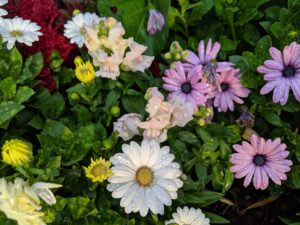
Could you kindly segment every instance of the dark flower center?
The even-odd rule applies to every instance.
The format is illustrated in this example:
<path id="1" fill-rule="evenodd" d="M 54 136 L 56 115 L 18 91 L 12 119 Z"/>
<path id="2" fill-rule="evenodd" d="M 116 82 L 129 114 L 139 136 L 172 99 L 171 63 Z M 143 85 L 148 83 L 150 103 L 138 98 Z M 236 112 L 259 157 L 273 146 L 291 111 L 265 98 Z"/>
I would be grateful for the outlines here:
<path id="1" fill-rule="evenodd" d="M 264 165 L 266 161 L 266 157 L 263 155 L 258 154 L 256 155 L 255 155 L 253 159 L 253 163 L 257 166 L 262 166 Z"/>
<path id="2" fill-rule="evenodd" d="M 192 91 L 192 87 L 190 83 L 189 82 L 185 82 L 187 83 L 182 84 L 181 88 L 182 92 L 187 94 L 191 92 Z"/>
<path id="3" fill-rule="evenodd" d="M 228 90 L 229 89 L 229 85 L 226 83 L 221 83 L 220 87 L 221 85 L 221 90 L 224 92 Z"/>
<path id="4" fill-rule="evenodd" d="M 288 78 L 294 76 L 296 71 L 294 67 L 290 65 L 288 66 L 286 66 L 283 71 L 282 74 L 282 76 Z"/>

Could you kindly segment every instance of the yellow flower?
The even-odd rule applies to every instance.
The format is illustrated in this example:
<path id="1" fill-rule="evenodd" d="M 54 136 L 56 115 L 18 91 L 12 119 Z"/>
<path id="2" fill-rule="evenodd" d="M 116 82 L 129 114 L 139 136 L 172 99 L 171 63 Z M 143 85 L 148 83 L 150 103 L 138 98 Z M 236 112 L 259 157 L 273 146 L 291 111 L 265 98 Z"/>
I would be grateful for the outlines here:
<path id="1" fill-rule="evenodd" d="M 4 178 L 0 178 L 0 211 L 3 211 L 5 215 L 9 218 L 17 221 L 19 225 L 40 225 L 45 224 L 42 218 L 44 214 L 41 210 L 40 201 L 38 196 L 32 187 L 29 186 L 26 182 L 19 178 L 15 178 L 14 183 L 10 182 L 7 182 Z"/>
<path id="2" fill-rule="evenodd" d="M 13 166 L 21 166 L 27 164 L 28 164 L 32 157 L 32 146 L 31 144 L 21 140 L 17 139 L 10 139 L 12 140 L 7 140 L 2 147 L 2 154 L 3 162 L 4 162 Z"/>
<path id="3" fill-rule="evenodd" d="M 79 80 L 83 83 L 88 83 L 94 80 L 95 76 L 95 72 L 93 66 L 89 60 L 85 63 L 83 62 L 82 58 L 78 56 L 79 57 L 76 57 L 74 62 L 75 62 L 76 67 L 75 74 L 78 80 Z"/>
<path id="4" fill-rule="evenodd" d="M 96 181 L 102 182 L 108 178 L 111 174 L 110 168 L 111 164 L 111 162 L 109 161 L 107 161 L 101 157 L 100 158 L 94 161 L 95 160 L 91 159 L 91 164 L 86 168 L 85 166 L 84 168 L 86 176 L 87 177 L 91 179 L 92 179 L 93 182 L 98 182 Z"/>

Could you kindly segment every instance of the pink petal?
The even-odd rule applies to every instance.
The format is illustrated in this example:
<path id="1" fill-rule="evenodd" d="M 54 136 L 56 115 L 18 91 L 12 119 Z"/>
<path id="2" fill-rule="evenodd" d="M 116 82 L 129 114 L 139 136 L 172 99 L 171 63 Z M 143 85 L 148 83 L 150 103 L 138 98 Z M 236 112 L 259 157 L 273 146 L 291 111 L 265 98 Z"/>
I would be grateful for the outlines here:
<path id="1" fill-rule="evenodd" d="M 245 178 L 244 183 L 244 187 L 247 187 L 250 183 L 252 179 L 253 175 L 255 171 L 255 167 L 252 163 L 251 166 L 252 166 L 247 175 Z"/>
<path id="2" fill-rule="evenodd" d="M 265 167 L 262 167 L 261 174 L 262 172 L 262 180 L 261 189 L 264 190 L 268 187 L 269 183 L 269 179 L 266 170 L 265 172 Z"/>
<path id="3" fill-rule="evenodd" d="M 290 63 L 292 58 L 291 49 L 290 51 L 290 46 L 285 46 L 283 52 L 283 59 L 286 66 L 288 66 Z"/>
<path id="4" fill-rule="evenodd" d="M 221 47 L 220 43 L 219 42 L 215 42 L 213 45 L 213 47 L 210 53 L 209 53 L 211 57 L 211 59 L 215 59 Z"/>
<path id="5" fill-rule="evenodd" d="M 262 182 L 262 173 L 260 165 L 259 167 L 258 165 L 255 169 L 255 171 L 253 181 L 254 185 L 256 189 L 260 189 Z"/>

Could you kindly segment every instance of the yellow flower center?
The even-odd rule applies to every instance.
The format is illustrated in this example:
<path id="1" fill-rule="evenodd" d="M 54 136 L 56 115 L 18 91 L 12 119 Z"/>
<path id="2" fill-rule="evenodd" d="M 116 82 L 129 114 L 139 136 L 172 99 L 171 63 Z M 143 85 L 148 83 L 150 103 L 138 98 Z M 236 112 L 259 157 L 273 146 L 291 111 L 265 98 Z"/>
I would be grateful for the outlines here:
<path id="1" fill-rule="evenodd" d="M 17 30 L 13 30 L 12 32 L 11 30 L 11 34 L 13 37 L 22 36 L 23 34 L 23 32 Z"/>
<path id="2" fill-rule="evenodd" d="M 154 175 L 151 169 L 145 166 L 144 166 L 142 167 L 141 167 L 137 170 L 135 178 L 136 178 L 137 183 L 141 186 L 148 186 L 152 184 L 154 177 Z"/>
<path id="3" fill-rule="evenodd" d="M 96 164 L 91 170 L 91 174 L 92 174 L 96 177 L 100 177 L 104 175 L 104 174 L 108 174 L 108 167 L 106 165 L 100 164 Z"/>
<path id="4" fill-rule="evenodd" d="M 34 212 L 35 210 L 34 204 L 32 203 L 28 197 L 24 194 L 20 194 L 20 195 L 16 197 L 16 204 L 15 204 L 18 210 L 18 211 L 25 212 Z"/>

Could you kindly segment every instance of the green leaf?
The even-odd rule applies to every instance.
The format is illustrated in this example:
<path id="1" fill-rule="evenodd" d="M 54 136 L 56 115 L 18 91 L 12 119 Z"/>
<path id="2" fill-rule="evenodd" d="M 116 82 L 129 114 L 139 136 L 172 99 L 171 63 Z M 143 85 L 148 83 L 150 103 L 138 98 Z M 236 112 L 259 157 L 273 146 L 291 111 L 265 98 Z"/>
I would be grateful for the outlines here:
<path id="1" fill-rule="evenodd" d="M 270 124 L 281 127 L 282 125 L 282 123 L 280 117 L 276 114 L 272 112 L 268 111 L 268 112 L 263 113 L 263 116 Z"/>
<path id="2" fill-rule="evenodd" d="M 262 62 L 267 59 L 270 58 L 268 50 L 271 46 L 272 48 L 272 42 L 271 37 L 267 35 L 267 36 L 262 37 L 258 42 L 255 49 L 255 53 L 258 59 Z"/>
<path id="3" fill-rule="evenodd" d="M 144 114 L 145 112 L 145 100 L 143 96 L 142 95 L 138 96 L 139 95 L 123 95 L 122 99 L 122 103 L 125 110 L 130 113 L 135 113 Z"/>
<path id="4" fill-rule="evenodd" d="M 258 14 L 258 10 L 254 8 L 249 8 L 251 9 L 246 9 L 241 15 L 235 23 L 237 26 L 241 26 L 245 24 L 251 20 Z"/>
<path id="5" fill-rule="evenodd" d="M 118 103 L 118 99 L 119 99 L 121 95 L 121 91 L 117 90 L 113 90 L 115 89 L 111 90 L 108 94 L 106 98 L 105 106 L 108 108 L 109 108 L 117 104 Z"/>
<path id="6" fill-rule="evenodd" d="M 71 214 L 75 219 L 84 218 L 86 213 L 88 213 L 88 207 L 90 203 L 90 199 L 86 197 L 84 197 L 78 196 L 80 197 L 75 197 L 67 199 L 67 203 L 68 209 L 69 209 Z"/>
<path id="7" fill-rule="evenodd" d="M 199 142 L 198 138 L 197 137 L 197 136 L 190 132 L 186 131 L 180 131 L 178 134 L 179 139 L 186 143 L 191 144 L 195 144 Z"/>
<path id="8" fill-rule="evenodd" d="M 213 213 L 207 212 L 205 212 L 205 215 L 210 219 L 210 223 L 215 224 L 229 224 L 230 222 L 230 221 L 224 218 Z"/>
<path id="9" fill-rule="evenodd" d="M 0 82 L 0 100 L 5 101 L 11 100 L 15 95 L 16 93 L 16 85 L 14 79 L 12 77 L 8 77 L 6 78 Z"/>
<path id="10" fill-rule="evenodd" d="M 234 41 L 230 39 L 226 36 L 222 35 L 220 39 L 221 44 L 223 52 L 224 51 L 231 51 L 236 50 L 238 43 L 238 41 Z"/>
<path id="11" fill-rule="evenodd" d="M 12 101 L 7 101 L 9 102 L 1 102 L 0 105 L 0 125 L 1 127 L 4 123 L 12 118 L 25 107 L 20 104 Z"/>
<path id="12" fill-rule="evenodd" d="M 18 88 L 17 93 L 14 100 L 18 103 L 22 103 L 30 99 L 31 96 L 34 95 L 35 92 L 30 88 L 26 86 Z"/>
<path id="13" fill-rule="evenodd" d="M 38 107 L 41 111 L 45 118 L 49 118 L 56 119 L 61 115 L 64 109 L 65 103 L 65 101 L 63 97 L 59 92 L 55 92 L 55 93 L 51 95 L 48 90 L 45 90 L 45 88 L 42 94 L 38 96 Z"/>
<path id="14" fill-rule="evenodd" d="M 22 67 L 22 57 L 17 48 L 13 48 L 13 49 L 9 51 L 2 49 L 0 52 L 0 59 L 1 57 L 0 64 L 0 78 L 4 79 L 4 78 L 8 77 L 12 77 L 13 79 L 17 79 L 21 71 Z"/>
<path id="15" fill-rule="evenodd" d="M 75 163 L 83 159 L 91 148 L 95 139 L 95 126 L 93 125 L 86 125 L 88 126 L 83 126 L 79 128 L 79 129 L 75 134 L 75 140 L 74 147 L 73 147 L 70 159 L 66 162 L 62 163 L 67 166 Z"/>

